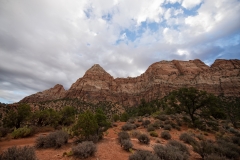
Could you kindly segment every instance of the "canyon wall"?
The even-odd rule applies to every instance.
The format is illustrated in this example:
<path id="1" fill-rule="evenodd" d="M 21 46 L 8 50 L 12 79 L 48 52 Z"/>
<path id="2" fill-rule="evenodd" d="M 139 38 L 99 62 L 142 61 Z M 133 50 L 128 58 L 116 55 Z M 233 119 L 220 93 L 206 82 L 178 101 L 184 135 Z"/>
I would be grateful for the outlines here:
<path id="1" fill-rule="evenodd" d="M 154 99 L 163 97 L 173 90 L 184 87 L 194 87 L 218 95 L 223 94 L 226 96 L 240 96 L 240 60 L 226 60 L 218 59 L 209 67 L 200 60 L 196 59 L 197 60 L 183 61 L 174 60 L 172 61 L 162 61 L 152 64 L 146 71 L 146 72 L 137 77 L 131 78 L 117 78 L 115 79 L 98 64 L 93 65 L 89 70 L 87 70 L 84 76 L 73 83 L 69 90 L 65 90 L 62 85 L 58 84 L 52 88 L 26 97 L 19 102 L 26 103 L 35 103 L 66 98 L 71 99 L 76 98 L 83 101 L 94 103 L 107 101 L 110 102 L 117 103 L 122 106 L 133 106 L 138 105 L 143 98 L 149 101 Z"/>

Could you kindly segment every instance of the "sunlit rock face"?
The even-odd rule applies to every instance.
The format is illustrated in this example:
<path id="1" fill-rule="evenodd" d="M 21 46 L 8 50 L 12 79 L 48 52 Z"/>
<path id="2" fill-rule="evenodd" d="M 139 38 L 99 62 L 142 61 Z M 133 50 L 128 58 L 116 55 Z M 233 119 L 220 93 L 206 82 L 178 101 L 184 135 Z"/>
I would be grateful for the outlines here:
<path id="1" fill-rule="evenodd" d="M 162 61 L 152 64 L 141 76 L 130 78 L 117 78 L 115 79 L 98 64 L 93 65 L 89 70 L 87 70 L 84 76 L 73 83 L 69 90 L 65 90 L 62 85 L 57 85 L 50 89 L 29 96 L 20 101 L 29 103 L 34 102 L 39 102 L 64 98 L 75 98 L 92 103 L 96 103 L 102 101 L 108 101 L 119 104 L 123 106 L 134 106 L 139 104 L 141 99 L 144 99 L 148 101 L 158 98 L 162 98 L 170 92 L 179 88 L 186 87 L 195 87 L 201 90 L 205 90 L 216 95 L 223 94 L 227 96 L 240 96 L 240 60 L 223 60 L 218 59 L 209 67 L 200 60 L 196 59 L 197 60 L 183 61 L 176 60 L 170 61 Z"/>

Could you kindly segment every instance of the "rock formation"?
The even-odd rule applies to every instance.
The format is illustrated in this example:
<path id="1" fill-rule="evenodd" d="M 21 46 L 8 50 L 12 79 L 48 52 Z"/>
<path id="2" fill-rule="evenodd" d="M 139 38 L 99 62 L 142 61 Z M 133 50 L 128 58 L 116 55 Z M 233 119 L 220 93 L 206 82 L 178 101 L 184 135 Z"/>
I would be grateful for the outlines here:
<path id="1" fill-rule="evenodd" d="M 184 87 L 195 87 L 202 90 L 205 90 L 216 95 L 223 94 L 226 96 L 240 96 L 240 60 L 217 60 L 209 67 L 200 60 L 196 59 L 197 60 L 183 61 L 174 60 L 172 61 L 161 61 L 153 64 L 140 76 L 132 78 L 117 78 L 115 79 L 100 66 L 101 65 L 96 64 L 86 71 L 85 75 L 74 83 L 72 85 L 69 90 L 65 91 L 62 85 L 57 85 L 53 88 L 29 96 L 20 101 L 25 103 L 40 102 L 50 100 L 54 100 L 63 98 L 67 98 L 71 99 L 76 98 L 88 102 L 96 103 L 98 102 L 107 101 L 119 104 L 123 106 L 134 106 L 140 103 L 140 100 L 144 98 L 148 101 L 158 98 L 161 98 L 173 90 Z"/>

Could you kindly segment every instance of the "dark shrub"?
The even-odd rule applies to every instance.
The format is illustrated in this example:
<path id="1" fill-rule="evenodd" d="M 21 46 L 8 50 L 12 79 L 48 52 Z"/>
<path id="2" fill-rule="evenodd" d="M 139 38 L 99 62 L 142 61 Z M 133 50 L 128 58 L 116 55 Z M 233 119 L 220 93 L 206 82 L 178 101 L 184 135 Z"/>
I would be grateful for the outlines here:
<path id="1" fill-rule="evenodd" d="M 236 145 L 230 142 L 225 141 L 221 140 L 218 140 L 217 143 L 217 149 L 216 149 L 220 156 L 221 155 L 225 156 L 230 159 L 235 159 L 239 158 L 240 154 L 239 156 L 240 152 L 240 148 Z"/>
<path id="2" fill-rule="evenodd" d="M 157 132 L 153 131 L 151 131 L 150 134 L 150 136 L 154 137 L 158 137 L 158 136 Z"/>
<path id="3" fill-rule="evenodd" d="M 101 138 L 102 140 L 102 136 L 104 135 L 100 134 L 98 135 L 96 134 L 94 135 L 89 135 L 88 139 L 87 137 L 86 140 L 87 141 L 92 141 L 93 143 L 97 143 Z"/>
<path id="4" fill-rule="evenodd" d="M 215 154 L 210 154 L 212 155 L 208 155 L 203 159 L 206 160 L 225 160 L 228 159 L 224 156 L 222 156 Z"/>
<path id="5" fill-rule="evenodd" d="M 160 160 L 157 156 L 153 154 L 149 151 L 141 150 L 136 151 L 134 154 L 133 154 L 129 156 L 129 160 Z"/>
<path id="6" fill-rule="evenodd" d="M 94 154 L 97 150 L 96 145 L 91 141 L 85 141 L 81 143 L 80 143 L 76 146 L 72 147 L 72 151 L 74 156 L 78 158 L 86 158 L 91 156 L 94 155 Z"/>
<path id="7" fill-rule="evenodd" d="M 156 120 L 153 124 L 152 126 L 157 129 L 160 127 L 161 121 L 160 120 Z"/>
<path id="8" fill-rule="evenodd" d="M 149 125 L 147 128 L 147 130 L 148 132 L 153 131 L 156 129 L 152 126 L 154 125 Z"/>
<path id="9" fill-rule="evenodd" d="M 167 140 L 171 139 L 171 135 L 170 135 L 169 131 L 165 131 L 161 132 L 161 138 L 165 138 L 163 139 Z"/>
<path id="10" fill-rule="evenodd" d="M 174 140 L 170 140 L 170 142 L 169 140 L 167 145 L 170 145 L 175 147 L 179 149 L 177 150 L 181 150 L 180 151 L 185 153 L 189 155 L 190 155 L 189 151 L 186 145 L 178 141 Z"/>
<path id="11" fill-rule="evenodd" d="M 124 140 L 130 139 L 130 138 L 129 134 L 125 131 L 120 132 L 118 134 L 118 138 L 120 143 Z"/>
<path id="12" fill-rule="evenodd" d="M 18 147 L 18 149 L 16 146 L 9 148 L 8 147 L 7 151 L 3 152 L 0 156 L 0 160 L 35 160 L 37 159 L 35 153 L 34 148 L 32 147 L 26 146 L 22 147 Z"/>
<path id="13" fill-rule="evenodd" d="M 165 124 L 167 125 L 164 125 L 163 129 L 164 127 L 164 130 L 169 130 L 169 132 L 172 128 L 173 127 L 169 124 Z"/>
<path id="14" fill-rule="evenodd" d="M 4 137 L 9 133 L 10 129 L 6 128 L 0 127 L 0 137 Z"/>
<path id="15" fill-rule="evenodd" d="M 126 131 L 129 130 L 127 131 L 134 129 L 136 129 L 136 125 L 134 124 L 126 123 L 126 124 L 122 126 L 122 130 Z"/>
<path id="16" fill-rule="evenodd" d="M 151 123 L 150 120 L 144 120 L 142 123 L 143 126 L 145 127 L 149 125 Z"/>
<path id="17" fill-rule="evenodd" d="M 124 150 L 129 151 L 129 149 L 131 149 L 133 145 L 130 140 L 131 139 L 126 139 L 121 141 L 121 146 L 122 146 Z"/>
<path id="18" fill-rule="evenodd" d="M 164 121 L 168 119 L 168 116 L 164 115 L 160 115 L 155 118 L 157 118 L 162 121 Z"/>
<path id="19" fill-rule="evenodd" d="M 186 152 L 184 152 L 180 151 L 177 147 L 170 145 L 162 146 L 164 145 L 155 145 L 153 149 L 154 149 L 155 154 L 161 159 L 166 160 L 187 160 L 189 156 Z"/>
<path id="20" fill-rule="evenodd" d="M 136 128 L 140 127 L 140 124 L 136 123 L 135 126 L 136 124 Z"/>
<path id="21" fill-rule="evenodd" d="M 68 142 L 68 134 L 66 132 L 62 131 L 55 131 L 57 132 L 53 132 L 46 136 L 40 136 L 36 139 L 35 143 L 35 147 L 38 148 L 60 148 L 60 147 Z"/>
<path id="22" fill-rule="evenodd" d="M 234 136 L 232 137 L 232 141 L 235 145 L 236 143 L 239 147 L 240 145 L 240 137 Z"/>
<path id="23" fill-rule="evenodd" d="M 181 140 L 185 142 L 186 143 L 191 144 L 189 145 L 193 145 L 197 144 L 197 142 L 191 134 L 187 133 L 182 133 L 179 138 Z"/>
<path id="24" fill-rule="evenodd" d="M 149 144 L 150 140 L 148 136 L 145 134 L 141 134 L 138 138 L 138 139 L 140 143 Z"/>
<path id="25" fill-rule="evenodd" d="M 128 120 L 128 122 L 133 124 L 134 122 L 135 124 L 135 120 L 132 118 Z"/>
<path id="26" fill-rule="evenodd" d="M 141 132 L 138 130 L 135 130 L 131 131 L 131 136 L 137 138 L 140 134 L 141 136 Z"/>
<path id="27" fill-rule="evenodd" d="M 194 145 L 193 144 L 194 151 L 198 153 L 202 158 L 204 158 L 208 155 L 209 155 L 213 153 L 215 149 L 214 144 L 212 141 L 204 141 L 206 140 L 202 141 Z"/>

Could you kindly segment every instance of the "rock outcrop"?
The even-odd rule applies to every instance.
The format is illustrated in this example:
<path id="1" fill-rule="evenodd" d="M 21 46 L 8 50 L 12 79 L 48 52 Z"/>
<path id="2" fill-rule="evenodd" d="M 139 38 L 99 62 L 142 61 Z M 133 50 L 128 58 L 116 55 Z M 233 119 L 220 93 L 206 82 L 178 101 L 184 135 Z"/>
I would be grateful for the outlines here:
<path id="1" fill-rule="evenodd" d="M 67 98 L 71 99 L 76 98 L 85 101 L 95 103 L 103 101 L 108 101 L 119 104 L 123 106 L 134 106 L 140 103 L 140 100 L 144 98 L 148 101 L 158 98 L 161 98 L 173 90 L 184 87 L 195 87 L 201 90 L 205 90 L 216 95 L 223 94 L 227 96 L 240 96 L 240 60 L 217 60 L 209 67 L 200 60 L 196 59 L 197 60 L 183 61 L 174 60 L 172 61 L 162 61 L 154 63 L 140 76 L 132 78 L 118 78 L 114 79 L 111 75 L 104 70 L 100 65 L 96 64 L 86 71 L 85 75 L 74 83 L 72 85 L 69 90 L 65 91 L 62 85 L 57 85 L 53 88 L 29 96 L 20 101 L 29 103 L 34 102 L 38 102 L 63 98 Z"/>

